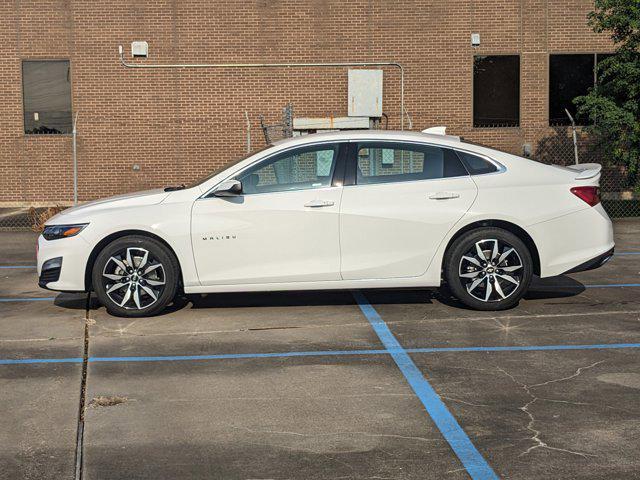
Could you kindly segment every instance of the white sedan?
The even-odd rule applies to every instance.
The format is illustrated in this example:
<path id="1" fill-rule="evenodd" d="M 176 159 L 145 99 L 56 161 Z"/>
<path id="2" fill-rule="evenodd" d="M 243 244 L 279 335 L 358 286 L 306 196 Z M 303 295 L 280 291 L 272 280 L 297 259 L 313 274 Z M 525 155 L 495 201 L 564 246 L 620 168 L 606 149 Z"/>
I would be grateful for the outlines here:
<path id="1" fill-rule="evenodd" d="M 612 225 L 599 200 L 600 164 L 586 164 L 568 168 L 544 164 L 466 142 L 457 137 L 438 134 L 380 131 L 356 131 L 309 135 L 281 141 L 244 158 L 188 187 L 174 187 L 119 196 L 74 207 L 50 219 L 38 241 L 39 286 L 56 291 L 92 291 L 113 315 L 142 316 L 157 314 L 178 295 L 199 293 L 329 289 L 439 287 L 444 280 L 458 300 L 475 309 L 498 310 L 513 307 L 526 292 L 533 274 L 546 277 L 598 267 L 612 256 L 614 245 Z"/>

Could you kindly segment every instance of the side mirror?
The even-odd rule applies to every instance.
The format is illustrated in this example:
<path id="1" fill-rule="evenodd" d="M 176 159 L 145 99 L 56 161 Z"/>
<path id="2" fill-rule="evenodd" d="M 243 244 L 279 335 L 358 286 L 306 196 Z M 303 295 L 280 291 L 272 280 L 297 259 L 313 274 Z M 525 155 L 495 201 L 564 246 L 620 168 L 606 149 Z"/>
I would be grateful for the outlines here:
<path id="1" fill-rule="evenodd" d="M 230 197 L 237 196 L 242 194 L 242 184 L 239 180 L 231 179 L 223 182 L 219 185 L 213 193 L 214 196 L 219 197 Z"/>

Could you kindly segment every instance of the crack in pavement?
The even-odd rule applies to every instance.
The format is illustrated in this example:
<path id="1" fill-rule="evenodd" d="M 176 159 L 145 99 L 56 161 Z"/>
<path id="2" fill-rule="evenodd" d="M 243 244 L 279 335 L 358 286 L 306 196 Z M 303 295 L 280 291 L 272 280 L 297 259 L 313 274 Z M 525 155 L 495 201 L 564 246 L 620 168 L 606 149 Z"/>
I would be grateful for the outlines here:
<path id="1" fill-rule="evenodd" d="M 346 431 L 319 433 L 306 433 L 290 431 L 262 430 L 256 430 L 244 427 L 233 425 L 228 425 L 229 427 L 238 430 L 242 430 L 254 434 L 281 435 L 303 437 L 323 437 L 340 436 L 359 435 L 374 438 L 389 438 L 407 440 L 411 440 L 421 442 L 442 442 L 442 438 L 430 438 L 414 436 L 406 436 L 394 434 L 380 434 L 362 431 Z"/>
<path id="2" fill-rule="evenodd" d="M 522 388 L 532 399 L 521 407 L 518 408 L 529 417 L 529 421 L 526 427 L 533 435 L 528 439 L 536 443 L 523 452 L 518 456 L 523 456 L 528 454 L 532 451 L 540 448 L 567 453 L 585 458 L 590 457 L 595 457 L 597 455 L 550 446 L 540 438 L 542 432 L 534 427 L 536 420 L 530 409 L 538 400 L 547 400 L 532 393 L 531 389 L 569 380 L 578 377 L 585 370 L 593 368 L 605 361 L 602 360 L 583 367 L 579 367 L 572 375 L 535 384 L 528 385 L 518 380 L 511 374 L 497 365 L 497 370 L 501 372 Z"/>

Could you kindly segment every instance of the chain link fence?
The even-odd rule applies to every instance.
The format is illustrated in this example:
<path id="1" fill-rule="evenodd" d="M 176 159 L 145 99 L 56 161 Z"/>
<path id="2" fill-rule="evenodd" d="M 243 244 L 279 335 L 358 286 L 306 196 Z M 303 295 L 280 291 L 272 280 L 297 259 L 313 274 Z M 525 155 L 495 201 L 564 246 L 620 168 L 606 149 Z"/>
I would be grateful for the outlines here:
<path id="1" fill-rule="evenodd" d="M 0 231 L 20 231 L 31 230 L 35 232 L 41 232 L 46 221 L 53 216 L 68 207 L 58 206 L 53 206 L 49 207 L 6 207 L 0 208 Z"/>
<path id="2" fill-rule="evenodd" d="M 578 128 L 577 132 L 578 159 L 579 163 L 600 163 L 603 167 L 600 182 L 602 204 L 610 217 L 615 218 L 640 216 L 640 201 L 626 166 L 622 164 L 609 163 L 604 160 L 602 149 L 585 133 Z M 571 127 L 550 127 L 540 132 L 533 157 L 537 160 L 545 163 L 561 165 L 570 165 L 576 163 Z"/>
<path id="3" fill-rule="evenodd" d="M 579 130 L 577 134 L 578 154 L 579 163 L 602 163 L 603 167 L 600 183 L 602 203 L 608 214 L 613 218 L 640 216 L 640 199 L 632 183 L 626 166 L 619 164 L 609 164 L 603 161 L 602 151 L 586 134 Z M 571 127 L 545 127 L 531 137 L 537 139 L 531 149 L 535 160 L 548 164 L 569 165 L 576 163 Z M 46 220 L 65 207 L 53 205 L 49 207 L 35 208 L 0 208 L 0 231 L 29 230 L 39 231 Z M 261 124 L 266 141 L 271 141 L 292 136 L 293 110 L 289 104 L 283 111 L 282 122 L 274 125 L 266 125 L 263 120 Z"/>

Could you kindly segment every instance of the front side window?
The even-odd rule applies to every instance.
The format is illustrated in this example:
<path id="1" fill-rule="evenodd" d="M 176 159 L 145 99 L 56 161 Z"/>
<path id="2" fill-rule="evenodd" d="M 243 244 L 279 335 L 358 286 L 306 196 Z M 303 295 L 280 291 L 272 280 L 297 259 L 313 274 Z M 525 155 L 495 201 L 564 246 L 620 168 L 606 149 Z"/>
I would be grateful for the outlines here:
<path id="1" fill-rule="evenodd" d="M 242 183 L 243 193 L 248 194 L 277 192 L 318 188 L 330 186 L 338 155 L 338 145 L 320 145 L 298 149 L 278 155 L 244 171 L 236 178 Z"/>
<path id="2" fill-rule="evenodd" d="M 26 134 L 67 134 L 72 132 L 71 90 L 69 61 L 22 61 L 23 77 L 24 130 Z"/>
<path id="3" fill-rule="evenodd" d="M 357 144 L 357 169 L 356 178 L 357 184 L 371 184 L 434 179 L 468 175 L 455 153 L 451 149 L 425 145 L 420 145 L 389 143 L 384 142 L 380 143 L 367 142 Z"/>
<path id="4" fill-rule="evenodd" d="M 592 87 L 596 86 L 597 78 L 597 63 L 605 59 L 610 54 L 552 54 L 549 59 L 549 126 L 556 126 L 571 125 L 571 123 L 565 109 L 569 111 L 578 124 L 585 124 L 585 119 L 580 119 L 577 115 L 577 109 L 573 101 L 576 97 L 586 95 Z"/>
<path id="5" fill-rule="evenodd" d="M 473 74 L 473 127 L 515 127 L 519 125 L 520 81 L 520 59 L 518 55 L 499 55 L 495 56 L 475 56 Z"/>

